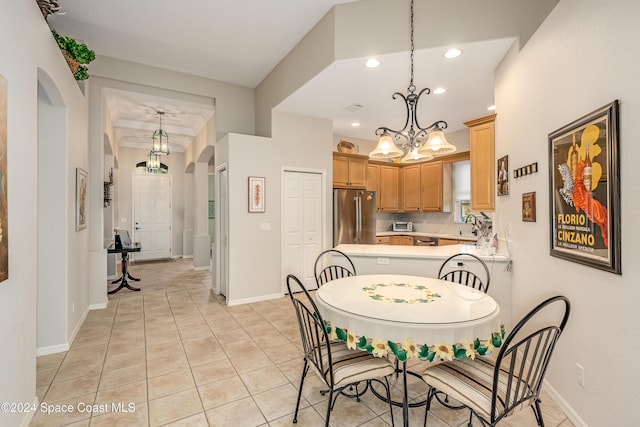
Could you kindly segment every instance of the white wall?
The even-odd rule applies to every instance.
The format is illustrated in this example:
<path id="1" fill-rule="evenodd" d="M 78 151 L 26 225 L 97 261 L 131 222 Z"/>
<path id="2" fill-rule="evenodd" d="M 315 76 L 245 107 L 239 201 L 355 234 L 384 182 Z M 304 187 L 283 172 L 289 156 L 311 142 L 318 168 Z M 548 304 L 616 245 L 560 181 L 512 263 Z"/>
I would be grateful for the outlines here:
<path id="1" fill-rule="evenodd" d="M 231 134 L 219 141 L 216 150 L 216 166 L 228 164 L 229 198 L 229 288 L 226 301 L 229 305 L 269 298 L 282 295 L 282 286 L 287 272 L 281 272 L 281 204 L 281 175 L 283 167 L 312 169 L 326 172 L 327 178 L 331 176 L 332 161 L 331 146 L 333 140 L 331 122 L 327 120 L 310 118 L 292 114 L 274 112 L 273 138 Z M 262 176 L 266 178 L 266 213 L 248 213 L 248 176 Z M 325 220 L 324 247 L 331 246 L 331 191 L 331 182 L 328 178 L 325 189 L 327 198 L 326 211 L 322 215 Z M 261 224 L 269 224 L 270 231 L 261 231 Z"/>
<path id="2" fill-rule="evenodd" d="M 640 402 L 637 397 L 640 372 L 636 364 L 640 347 L 637 308 L 640 297 L 640 265 L 637 261 L 635 244 L 640 238 L 639 218 L 640 204 L 635 188 L 640 179 L 640 169 L 635 166 L 640 153 L 637 137 L 640 133 L 640 86 L 637 79 L 640 66 L 640 3 L 632 0 L 562 0 L 520 53 L 512 52 L 498 69 L 496 76 L 496 158 L 509 154 L 512 167 L 538 161 L 540 173 L 512 180 L 511 195 L 497 198 L 497 220 L 500 233 L 510 223 L 514 249 L 513 292 L 514 314 L 518 317 L 540 300 L 553 294 L 564 294 L 571 299 L 572 311 L 566 331 L 561 338 L 547 377 L 548 381 L 570 408 L 576 424 L 596 426 L 625 426 L 640 425 Z M 615 99 L 620 99 L 620 152 L 622 251 L 622 277 L 549 256 L 548 134 Z M 537 192 L 537 223 L 521 222 L 521 193 Z M 576 382 L 576 361 L 585 368 L 585 388 Z"/>
<path id="3" fill-rule="evenodd" d="M 65 187 L 60 189 L 60 198 L 67 194 L 75 194 L 75 167 L 88 169 L 87 126 L 86 101 L 70 72 L 35 2 L 11 0 L 3 2 L 0 18 L 0 72 L 8 81 L 8 167 L 7 186 L 9 206 L 9 223 L 7 233 L 9 240 L 9 279 L 0 285 L 0 402 L 34 402 L 36 394 L 36 306 L 37 258 L 37 193 L 38 93 L 38 68 L 47 74 L 58 89 L 68 110 L 66 117 L 68 140 L 67 164 L 61 166 L 68 177 Z M 68 242 L 67 261 L 69 270 L 66 301 L 75 301 L 75 312 L 66 311 L 67 321 L 65 327 L 67 334 L 74 331 L 88 307 L 86 267 L 88 263 L 86 231 L 75 232 L 73 215 L 68 215 L 64 223 L 50 225 L 64 229 Z M 0 412 L 0 425 L 8 426 L 26 425 L 31 414 Z M 74 196 L 66 198 L 65 203 L 67 212 L 75 212 Z"/>

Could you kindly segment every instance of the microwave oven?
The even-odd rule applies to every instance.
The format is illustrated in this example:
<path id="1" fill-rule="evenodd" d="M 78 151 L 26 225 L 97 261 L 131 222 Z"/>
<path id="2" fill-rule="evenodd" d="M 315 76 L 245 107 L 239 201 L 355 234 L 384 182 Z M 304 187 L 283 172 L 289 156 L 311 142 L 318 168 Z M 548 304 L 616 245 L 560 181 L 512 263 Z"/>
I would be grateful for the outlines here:
<path id="1" fill-rule="evenodd" d="M 412 232 L 413 230 L 412 222 L 400 221 L 394 221 L 393 224 L 392 228 L 394 232 L 399 232 L 397 231 L 404 232 Z"/>

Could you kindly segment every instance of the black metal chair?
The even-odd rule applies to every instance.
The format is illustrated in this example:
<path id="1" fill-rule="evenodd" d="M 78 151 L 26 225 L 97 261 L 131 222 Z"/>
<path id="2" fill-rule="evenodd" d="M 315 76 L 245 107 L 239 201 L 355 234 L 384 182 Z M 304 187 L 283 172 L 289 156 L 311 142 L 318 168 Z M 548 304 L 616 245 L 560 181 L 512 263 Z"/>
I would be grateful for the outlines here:
<path id="1" fill-rule="evenodd" d="M 570 312 L 570 302 L 565 296 L 554 296 L 542 302 L 526 315 L 506 338 L 496 357 L 480 357 L 446 362 L 429 368 L 424 371 L 422 378 L 429 386 L 425 415 L 425 426 L 432 400 L 439 393 L 444 393 L 456 399 L 471 411 L 468 426 L 472 426 L 473 415 L 477 417 L 483 426 L 494 426 L 506 417 L 526 407 L 532 407 L 538 426 L 545 427 L 540 404 L 540 394 L 541 386 L 556 344 L 568 320 Z M 544 314 L 538 314 L 544 310 Z"/>
<path id="2" fill-rule="evenodd" d="M 314 266 L 314 272 L 316 283 L 318 288 L 327 282 L 336 279 L 356 275 L 356 269 L 351 259 L 344 253 L 335 249 L 329 249 L 320 253 L 316 259 Z M 336 255 L 339 257 L 338 264 L 334 264 Z"/>
<path id="3" fill-rule="evenodd" d="M 437 277 L 440 279 L 458 283 L 477 289 L 485 293 L 489 292 L 490 276 L 489 270 L 485 262 L 476 255 L 464 253 L 460 253 L 452 256 L 445 260 L 441 266 Z M 468 263 L 473 260 L 477 261 L 482 268 L 475 270 L 484 270 L 485 275 L 484 279 L 480 277 L 481 273 L 477 274 L 470 270 Z"/>
<path id="4" fill-rule="evenodd" d="M 329 393 L 325 422 L 325 426 L 329 426 L 330 413 L 339 394 L 359 400 L 362 393 L 349 394 L 344 393 L 345 389 L 355 386 L 361 382 L 365 382 L 368 387 L 370 381 L 380 382 L 385 388 L 393 423 L 393 416 L 389 385 L 387 377 L 395 372 L 393 365 L 387 358 L 379 358 L 360 350 L 348 350 L 344 342 L 330 342 L 324 322 L 313 299 L 297 277 L 291 274 L 286 277 L 287 288 L 296 312 L 302 343 L 304 355 L 304 364 L 301 377 L 293 423 L 297 423 L 297 416 L 305 378 L 311 366 L 328 390 L 323 393 Z"/>

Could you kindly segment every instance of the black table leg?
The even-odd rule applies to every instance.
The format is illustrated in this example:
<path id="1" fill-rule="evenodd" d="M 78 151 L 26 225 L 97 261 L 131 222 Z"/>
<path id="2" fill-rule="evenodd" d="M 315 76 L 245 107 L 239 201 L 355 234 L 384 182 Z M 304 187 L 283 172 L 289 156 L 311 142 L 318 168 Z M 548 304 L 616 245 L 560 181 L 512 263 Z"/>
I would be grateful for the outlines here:
<path id="1" fill-rule="evenodd" d="M 119 291 L 124 288 L 134 291 L 140 291 L 140 288 L 133 287 L 128 283 L 127 278 L 137 281 L 141 279 L 133 277 L 129 274 L 128 269 L 128 252 L 122 251 L 122 259 L 121 266 L 122 276 L 118 279 L 112 282 L 113 284 L 121 282 L 119 286 L 115 289 L 107 292 L 109 294 L 113 294 Z"/>

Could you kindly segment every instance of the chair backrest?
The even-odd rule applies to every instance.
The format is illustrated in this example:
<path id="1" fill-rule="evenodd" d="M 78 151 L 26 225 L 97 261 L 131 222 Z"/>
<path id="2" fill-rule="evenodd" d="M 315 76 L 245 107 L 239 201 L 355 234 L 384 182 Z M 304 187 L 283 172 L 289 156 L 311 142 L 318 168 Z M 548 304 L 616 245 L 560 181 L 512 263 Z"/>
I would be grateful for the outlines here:
<path id="1" fill-rule="evenodd" d="M 329 345 L 330 341 L 322 317 L 319 312 L 315 303 L 306 288 L 295 275 L 289 274 L 286 279 L 287 289 L 295 310 L 303 347 L 304 357 L 325 381 L 329 387 L 333 387 L 334 381 L 332 366 L 332 359 Z"/>
<path id="2" fill-rule="evenodd" d="M 543 380 L 556 344 L 568 320 L 570 312 L 570 302 L 565 296 L 554 296 L 542 302 L 522 318 L 506 338 L 497 356 L 495 365 L 492 394 L 491 423 L 495 422 L 506 416 L 515 409 L 521 406 L 528 406 L 538 401 Z M 551 304 L 561 306 L 562 310 L 560 316 L 550 308 L 544 311 L 544 316 L 535 316 Z M 534 332 L 527 331 L 527 324 L 536 322 Z"/>
<path id="3" fill-rule="evenodd" d="M 324 251 L 319 254 L 315 262 L 314 269 L 315 280 L 318 288 L 328 281 L 344 277 L 356 275 L 356 269 L 351 259 L 344 253 L 335 249 L 330 249 Z M 335 260 L 334 256 L 337 256 L 339 260 Z M 336 261 L 336 265 L 332 263 Z"/>
<path id="4" fill-rule="evenodd" d="M 443 262 L 438 273 L 438 278 L 444 280 L 454 282 L 468 286 L 486 293 L 488 292 L 490 281 L 490 275 L 489 270 L 485 262 L 476 255 L 464 253 L 460 253 L 452 256 Z M 475 269 L 480 271 L 484 270 L 484 278 L 469 269 L 469 261 L 476 260 L 482 268 Z"/>

